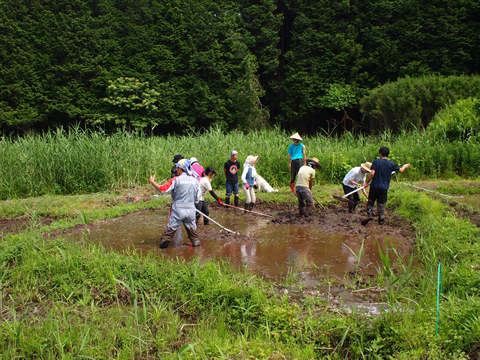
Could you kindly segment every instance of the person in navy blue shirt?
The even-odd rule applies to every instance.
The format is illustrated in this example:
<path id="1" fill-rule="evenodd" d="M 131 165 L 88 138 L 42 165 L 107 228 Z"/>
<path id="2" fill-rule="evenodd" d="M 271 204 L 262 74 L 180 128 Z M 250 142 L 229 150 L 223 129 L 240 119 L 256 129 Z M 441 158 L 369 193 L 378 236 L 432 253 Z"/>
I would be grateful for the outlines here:
<path id="1" fill-rule="evenodd" d="M 403 172 L 406 168 L 410 167 L 410 164 L 406 164 L 399 168 L 396 164 L 386 158 L 389 156 L 389 148 L 385 147 L 380 147 L 379 154 L 380 158 L 375 159 L 372 164 L 370 173 L 364 185 L 367 187 L 371 182 L 367 205 L 367 212 L 369 217 L 373 218 L 373 208 L 376 200 L 377 201 L 378 221 L 378 225 L 383 225 L 385 221 L 385 209 L 387 200 L 387 196 L 392 173 L 397 172 Z"/>

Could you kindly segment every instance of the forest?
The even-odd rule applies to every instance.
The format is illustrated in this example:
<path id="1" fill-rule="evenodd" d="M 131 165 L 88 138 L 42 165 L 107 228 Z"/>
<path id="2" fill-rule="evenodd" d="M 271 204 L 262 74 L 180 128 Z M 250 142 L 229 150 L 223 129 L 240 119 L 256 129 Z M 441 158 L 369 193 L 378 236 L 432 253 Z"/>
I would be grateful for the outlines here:
<path id="1" fill-rule="evenodd" d="M 366 133 L 425 127 L 438 109 L 459 99 L 478 96 L 479 89 L 476 71 L 479 67 L 480 7 L 478 1 L 349 0 L 344 1 L 268 0 L 207 0 L 203 1 L 111 0 L 7 0 L 0 3 L 0 133 L 5 134 L 20 134 L 76 125 L 109 133 L 119 129 L 140 130 L 157 135 L 179 133 L 186 130 L 197 132 L 216 126 L 226 131 L 237 130 L 246 132 L 275 126 L 304 133 L 353 131 Z M 382 108 L 387 99 L 400 115 L 390 121 Z M 415 106 L 415 121 L 409 114 Z"/>

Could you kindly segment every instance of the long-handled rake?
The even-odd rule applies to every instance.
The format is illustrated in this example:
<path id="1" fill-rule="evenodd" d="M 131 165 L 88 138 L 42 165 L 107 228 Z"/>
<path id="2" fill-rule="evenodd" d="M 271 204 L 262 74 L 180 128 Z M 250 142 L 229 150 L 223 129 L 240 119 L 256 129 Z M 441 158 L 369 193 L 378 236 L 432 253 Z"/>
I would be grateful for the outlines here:
<path id="1" fill-rule="evenodd" d="M 361 187 L 353 191 L 342 196 L 332 195 L 332 196 L 334 199 L 353 204 L 353 201 L 352 201 L 347 197 L 365 188 L 364 186 Z"/>
<path id="2" fill-rule="evenodd" d="M 327 210 L 326 209 L 312 194 L 312 198 L 317 202 L 320 207 L 322 207 L 323 210 Z"/>
<path id="3" fill-rule="evenodd" d="M 273 216 L 257 212 L 240 208 L 232 205 L 227 204 L 223 204 L 223 206 L 229 207 L 240 210 L 242 211 L 251 213 L 267 217 L 273 218 Z"/>
<path id="4" fill-rule="evenodd" d="M 202 215 L 206 218 L 208 219 L 220 227 L 224 230 L 228 232 L 230 232 L 234 234 L 240 235 L 240 233 L 232 231 L 232 230 L 226 228 L 214 220 L 197 209 L 196 210 L 197 212 Z"/>

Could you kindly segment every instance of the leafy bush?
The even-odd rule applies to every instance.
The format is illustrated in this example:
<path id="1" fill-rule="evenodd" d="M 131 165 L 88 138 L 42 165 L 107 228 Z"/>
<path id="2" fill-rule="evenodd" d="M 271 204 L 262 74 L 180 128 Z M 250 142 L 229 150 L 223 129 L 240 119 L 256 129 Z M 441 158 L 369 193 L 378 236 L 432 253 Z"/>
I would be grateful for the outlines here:
<path id="1" fill-rule="evenodd" d="M 453 105 L 449 105 L 444 109 L 440 110 L 435 116 L 432 122 L 428 125 L 428 130 L 432 132 L 433 136 L 438 139 L 447 139 L 451 141 L 456 140 L 465 141 L 471 136 L 478 134 L 480 127 L 480 103 L 478 99 L 466 99 L 460 100 Z"/>
<path id="2" fill-rule="evenodd" d="M 361 101 L 361 110 L 370 128 L 377 129 L 381 131 L 390 130 L 397 132 L 402 129 L 426 128 L 439 109 L 443 108 L 461 99 L 472 97 L 480 97 L 480 76 L 451 76 L 447 77 L 431 75 L 417 78 L 406 77 L 391 83 L 387 83 L 372 90 Z"/>

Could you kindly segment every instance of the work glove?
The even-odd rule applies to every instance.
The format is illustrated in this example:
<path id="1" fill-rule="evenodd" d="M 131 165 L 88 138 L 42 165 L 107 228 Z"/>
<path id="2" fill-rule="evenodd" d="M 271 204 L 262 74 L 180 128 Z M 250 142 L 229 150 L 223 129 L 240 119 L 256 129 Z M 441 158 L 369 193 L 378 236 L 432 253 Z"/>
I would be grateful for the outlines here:
<path id="1" fill-rule="evenodd" d="M 257 184 L 254 184 L 254 188 L 257 189 L 258 189 L 258 188 Z"/>
<path id="2" fill-rule="evenodd" d="M 221 199 L 220 198 L 216 201 L 218 201 L 218 204 L 223 205 L 224 205 Z"/>
<path id="3" fill-rule="evenodd" d="M 248 191 L 249 187 L 248 183 L 245 183 L 245 187 Z"/>

